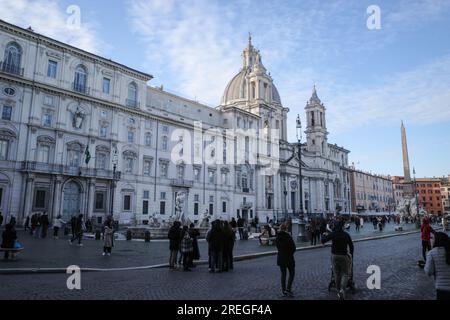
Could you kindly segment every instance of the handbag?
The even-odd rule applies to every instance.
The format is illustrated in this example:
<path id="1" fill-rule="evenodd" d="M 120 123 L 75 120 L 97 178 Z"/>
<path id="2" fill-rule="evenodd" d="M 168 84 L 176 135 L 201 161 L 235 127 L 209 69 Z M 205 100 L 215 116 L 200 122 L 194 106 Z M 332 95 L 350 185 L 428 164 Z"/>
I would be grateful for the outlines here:
<path id="1" fill-rule="evenodd" d="M 20 242 L 16 241 L 15 241 L 14 245 L 14 249 L 22 249 L 23 247 L 23 246 Z"/>

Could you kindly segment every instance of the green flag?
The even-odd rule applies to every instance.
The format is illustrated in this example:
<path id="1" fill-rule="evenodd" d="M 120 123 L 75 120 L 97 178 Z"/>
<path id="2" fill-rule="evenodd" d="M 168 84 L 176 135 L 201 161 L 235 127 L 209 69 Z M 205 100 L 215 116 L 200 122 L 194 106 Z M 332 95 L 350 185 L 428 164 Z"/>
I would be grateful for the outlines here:
<path id="1" fill-rule="evenodd" d="M 85 163 L 88 164 L 91 158 L 91 156 L 87 145 L 85 152 Z"/>

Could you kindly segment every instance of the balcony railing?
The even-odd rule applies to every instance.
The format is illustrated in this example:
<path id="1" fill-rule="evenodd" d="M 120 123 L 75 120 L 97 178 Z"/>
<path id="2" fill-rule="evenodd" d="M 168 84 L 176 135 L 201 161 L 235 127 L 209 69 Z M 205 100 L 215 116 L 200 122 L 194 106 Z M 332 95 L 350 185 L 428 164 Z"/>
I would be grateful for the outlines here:
<path id="1" fill-rule="evenodd" d="M 42 163 L 40 162 L 26 161 L 28 162 L 22 162 L 21 170 L 23 171 L 56 174 L 71 176 L 89 177 L 112 180 L 120 180 L 121 176 L 121 172 L 115 172 L 115 173 L 111 170 L 91 168 L 86 168 L 74 166 L 55 164 Z"/>
<path id="2" fill-rule="evenodd" d="M 251 202 L 242 202 L 240 206 L 242 210 L 243 209 L 249 209 L 253 207 L 253 203 Z"/>
<path id="3" fill-rule="evenodd" d="M 171 185 L 173 186 L 182 187 L 193 187 L 194 182 L 192 180 L 176 179 L 172 179 L 171 181 Z"/>
<path id="4" fill-rule="evenodd" d="M 17 65 L 5 62 L 0 62 L 0 70 L 3 72 L 20 76 L 23 76 L 24 72 L 24 69 Z"/>
<path id="5" fill-rule="evenodd" d="M 90 88 L 85 85 L 79 83 L 73 82 L 72 85 L 73 90 L 77 92 L 82 94 L 89 95 L 90 91 Z"/>
<path id="6" fill-rule="evenodd" d="M 141 105 L 138 102 L 138 101 L 131 99 L 126 99 L 126 106 L 132 108 L 137 108 Z"/>

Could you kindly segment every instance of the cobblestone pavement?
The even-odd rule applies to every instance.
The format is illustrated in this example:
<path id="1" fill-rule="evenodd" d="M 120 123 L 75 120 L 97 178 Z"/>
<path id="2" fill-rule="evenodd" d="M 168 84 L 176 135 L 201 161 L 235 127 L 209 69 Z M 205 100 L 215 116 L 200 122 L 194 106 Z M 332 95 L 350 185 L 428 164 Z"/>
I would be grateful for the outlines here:
<path id="1" fill-rule="evenodd" d="M 77 265 L 83 268 L 117 268 L 145 266 L 168 263 L 168 240 L 155 240 L 148 243 L 141 241 L 116 241 L 112 256 L 107 258 L 101 255 L 103 248 L 103 241 L 98 241 L 91 239 L 85 239 L 81 248 L 75 245 L 68 245 L 68 236 L 58 240 L 54 240 L 49 231 L 49 236 L 45 239 L 37 239 L 22 231 L 18 235 L 19 241 L 25 246 L 25 250 L 19 254 L 17 261 L 12 262 L 4 261 L 0 258 L 0 269 L 31 268 L 65 268 L 70 265 Z M 234 249 L 234 256 L 277 250 L 272 246 L 260 246 L 258 240 L 241 241 L 237 240 Z M 374 231 L 373 226 L 366 223 L 364 227 L 360 232 L 356 233 L 352 224 L 350 233 L 354 239 L 395 233 L 393 223 L 386 225 L 386 229 L 382 232 Z M 207 243 L 200 239 L 199 244 L 202 259 L 207 259 Z M 414 224 L 407 224 L 403 230 L 415 230 Z M 309 242 L 298 243 L 299 247 L 310 246 Z"/>
<path id="2" fill-rule="evenodd" d="M 216 299 L 220 300 L 235 299 L 253 300 L 264 299 L 281 299 L 279 292 L 279 271 L 276 265 L 276 255 L 258 259 L 236 262 L 234 272 L 209 274 L 206 266 L 199 266 L 191 272 L 173 271 L 166 269 L 158 269 L 134 271 L 81 273 L 81 290 L 70 291 L 66 287 L 67 274 L 58 274 L 0 275 L 0 299 L 181 299 Z M 348 294 L 348 299 L 368 300 L 375 299 L 435 299 L 433 280 L 427 277 L 416 264 L 421 255 L 420 239 L 418 233 L 401 236 L 355 243 L 355 252 L 354 271 L 357 291 L 353 296 Z M 330 275 L 330 247 L 325 247 L 296 253 L 295 299 L 336 299 L 336 293 L 327 291 Z M 368 265 L 378 265 L 381 269 L 381 290 L 368 290 L 365 282 L 369 276 L 366 272 Z"/>

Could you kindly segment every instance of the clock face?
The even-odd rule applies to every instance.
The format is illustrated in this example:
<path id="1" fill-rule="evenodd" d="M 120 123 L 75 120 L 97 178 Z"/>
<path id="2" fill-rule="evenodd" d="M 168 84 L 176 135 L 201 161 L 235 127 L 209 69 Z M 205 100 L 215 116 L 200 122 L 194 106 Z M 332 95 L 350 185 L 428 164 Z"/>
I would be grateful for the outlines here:
<path id="1" fill-rule="evenodd" d="M 290 184 L 291 185 L 291 189 L 294 189 L 294 191 L 297 187 L 297 181 L 291 181 Z"/>

